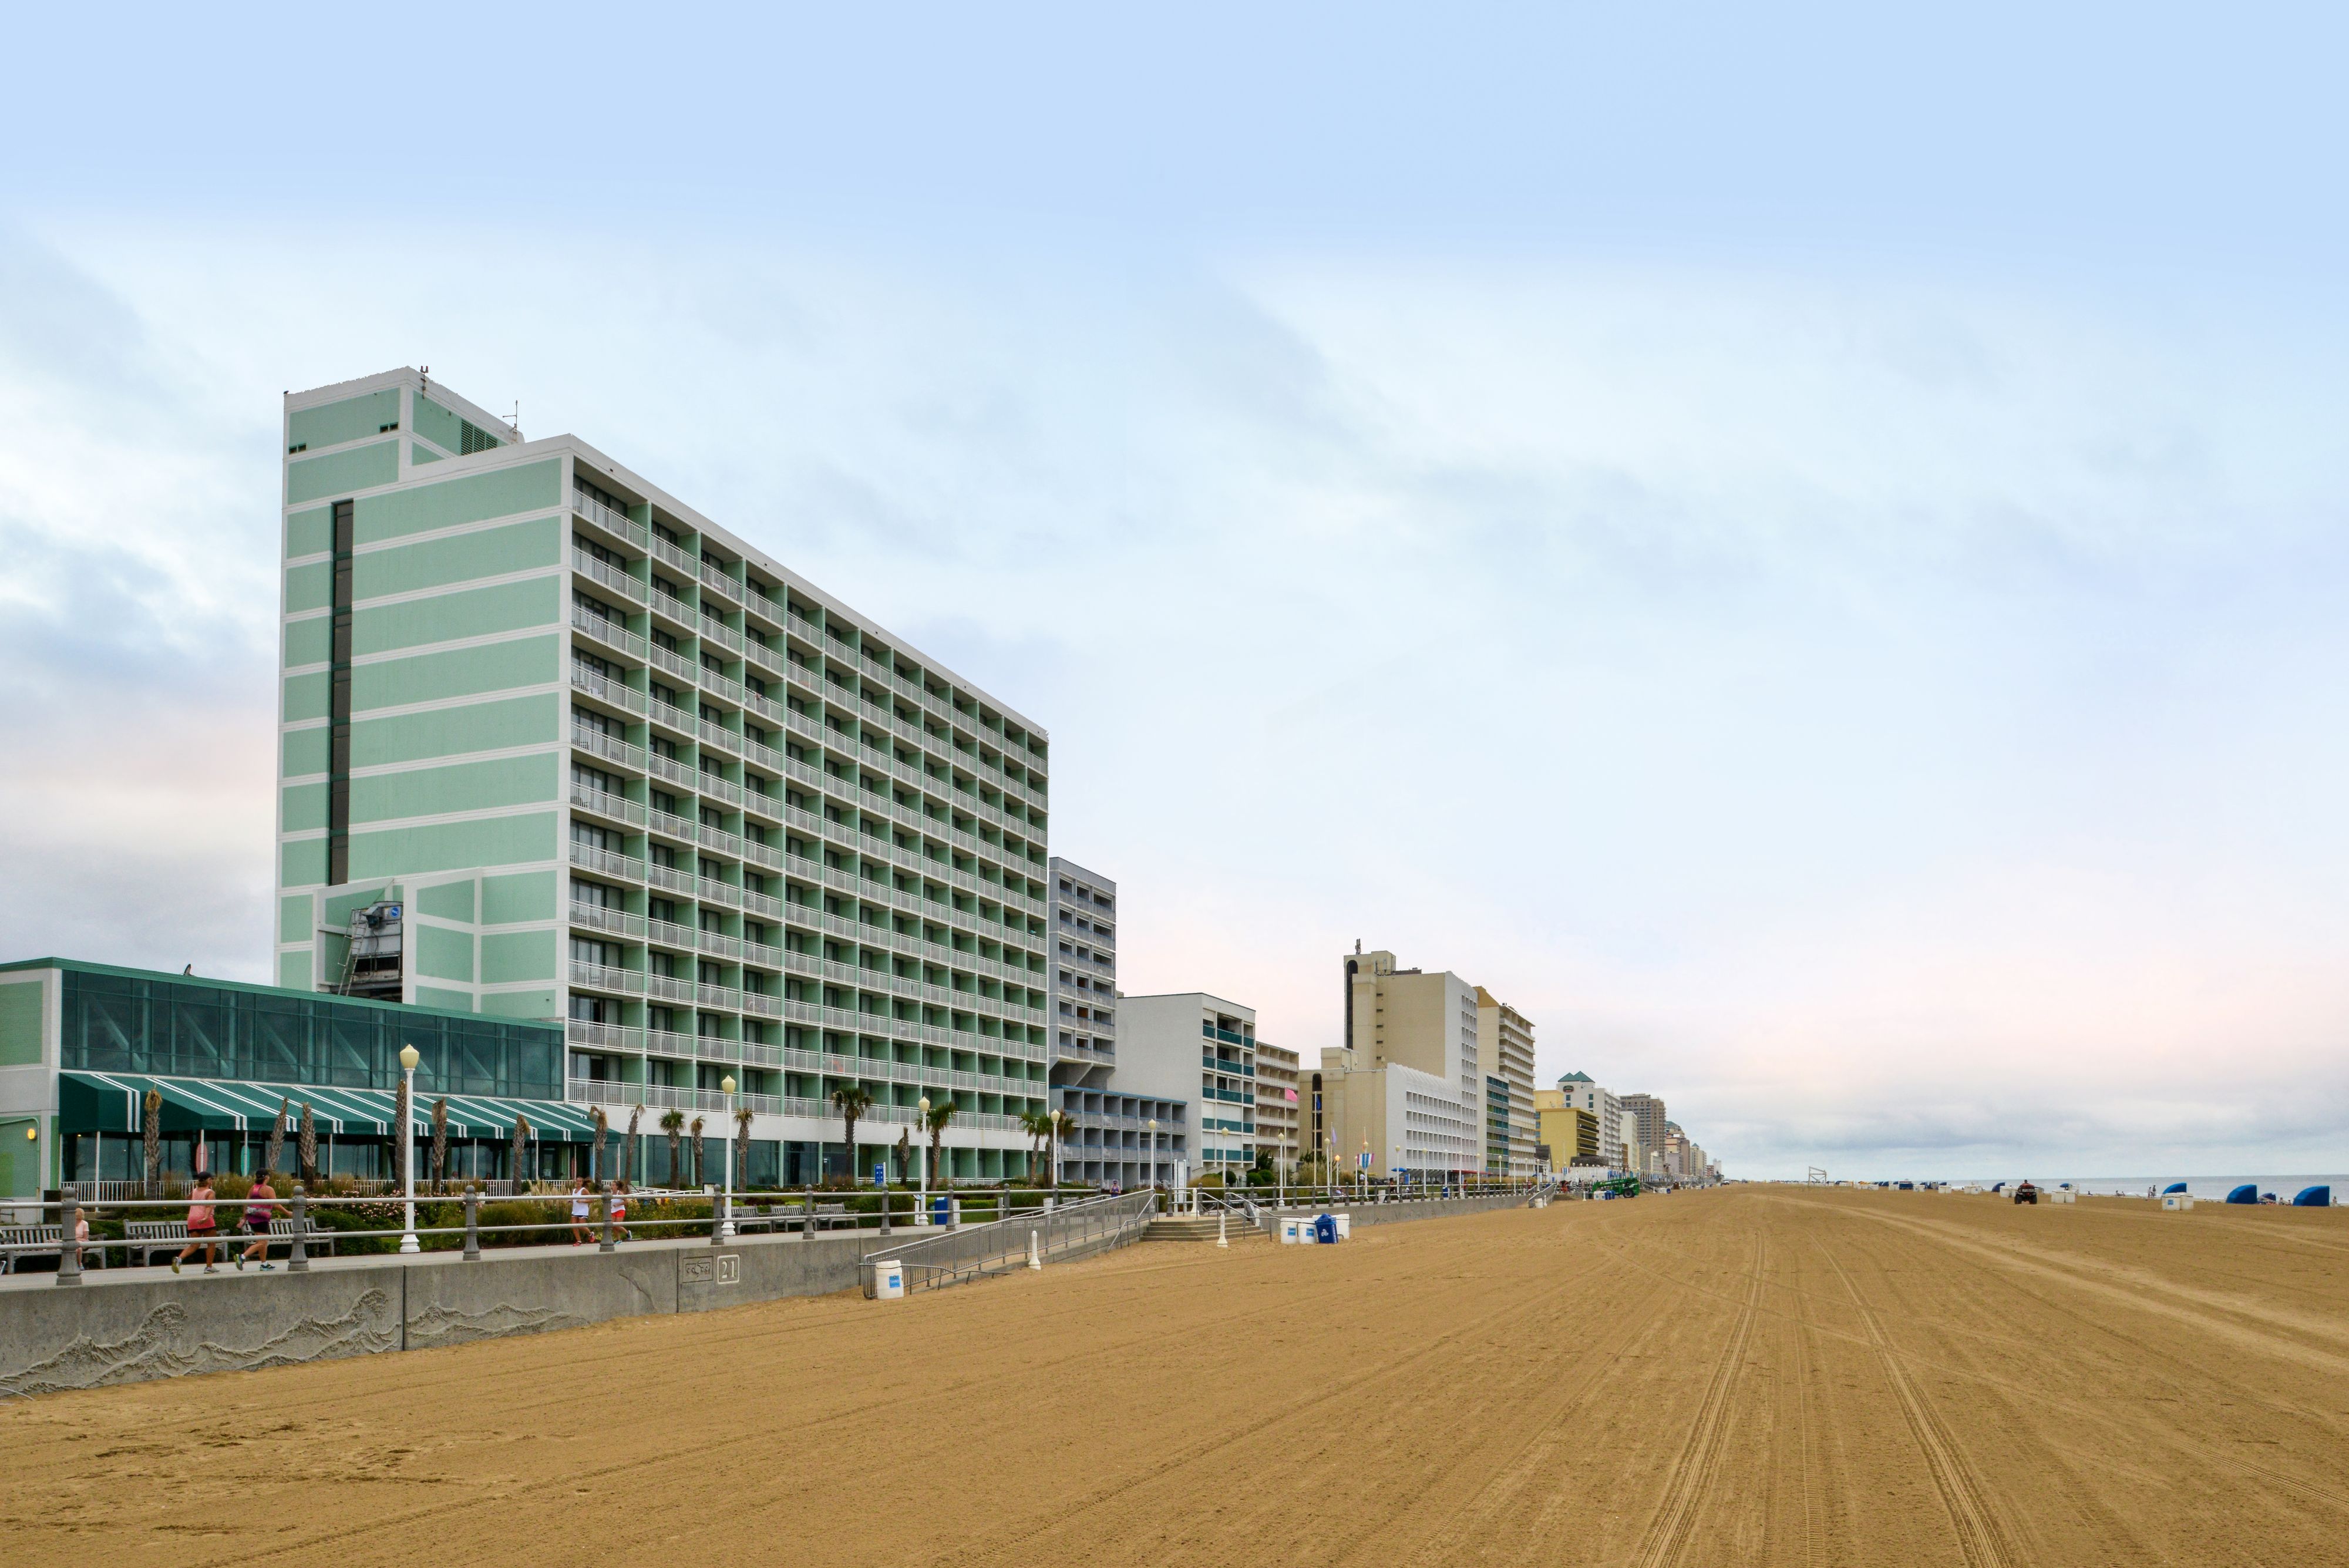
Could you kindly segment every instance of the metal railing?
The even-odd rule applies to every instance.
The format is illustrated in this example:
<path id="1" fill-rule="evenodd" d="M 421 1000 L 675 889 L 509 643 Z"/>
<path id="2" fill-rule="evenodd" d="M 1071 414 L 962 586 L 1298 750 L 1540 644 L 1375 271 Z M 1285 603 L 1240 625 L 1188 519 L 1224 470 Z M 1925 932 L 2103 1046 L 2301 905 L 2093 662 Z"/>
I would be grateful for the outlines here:
<path id="1" fill-rule="evenodd" d="M 1041 1262 L 1065 1262 L 1117 1247 L 1141 1237 L 1157 1210 L 1158 1193 L 1147 1189 L 1023 1213 L 881 1249 L 864 1257 L 865 1269 L 884 1261 L 895 1262 L 903 1267 L 906 1292 L 939 1288 L 1027 1265 L 1031 1247 Z"/>

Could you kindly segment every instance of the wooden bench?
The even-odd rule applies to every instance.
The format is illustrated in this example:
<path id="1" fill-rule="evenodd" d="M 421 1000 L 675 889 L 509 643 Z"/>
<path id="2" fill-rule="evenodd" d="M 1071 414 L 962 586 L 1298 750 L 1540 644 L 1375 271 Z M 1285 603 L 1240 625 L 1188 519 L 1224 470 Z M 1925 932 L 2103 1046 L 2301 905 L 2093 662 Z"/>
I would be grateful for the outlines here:
<path id="1" fill-rule="evenodd" d="M 54 1258 L 59 1254 L 63 1233 L 63 1225 L 32 1226 L 0 1228 L 0 1273 L 11 1272 L 18 1256 L 47 1256 Z M 104 1243 L 94 1239 L 84 1246 L 84 1262 L 94 1253 L 101 1269 L 105 1266 Z"/>

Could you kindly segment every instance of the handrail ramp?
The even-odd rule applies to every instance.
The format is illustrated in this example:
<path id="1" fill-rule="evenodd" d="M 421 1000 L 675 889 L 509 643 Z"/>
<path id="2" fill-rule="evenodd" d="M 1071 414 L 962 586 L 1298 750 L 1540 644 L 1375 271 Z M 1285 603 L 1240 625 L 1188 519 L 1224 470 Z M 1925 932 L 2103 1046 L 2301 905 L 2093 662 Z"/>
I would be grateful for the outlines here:
<path id="1" fill-rule="evenodd" d="M 872 1266 L 886 1259 L 901 1264 L 906 1293 L 954 1284 L 1024 1267 L 1029 1260 L 1030 1232 L 1034 1233 L 1039 1257 L 1047 1263 L 1071 1261 L 1139 1240 L 1157 1210 L 1157 1192 L 1147 1190 L 1105 1196 L 1045 1210 L 1029 1210 L 1003 1220 L 953 1230 L 886 1247 L 864 1255 L 862 1263 L 869 1280 Z"/>

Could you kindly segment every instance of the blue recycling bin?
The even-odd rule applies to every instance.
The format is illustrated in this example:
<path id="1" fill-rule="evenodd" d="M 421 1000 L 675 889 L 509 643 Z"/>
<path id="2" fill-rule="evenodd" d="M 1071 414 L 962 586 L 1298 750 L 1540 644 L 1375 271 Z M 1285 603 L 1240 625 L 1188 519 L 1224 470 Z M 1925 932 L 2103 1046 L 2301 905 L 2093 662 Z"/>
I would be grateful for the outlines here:
<path id="1" fill-rule="evenodd" d="M 1336 1220 L 1332 1214 L 1321 1214 L 1314 1221 L 1316 1244 L 1335 1244 L 1339 1239 Z"/>
<path id="2" fill-rule="evenodd" d="M 932 1222 L 934 1226 L 943 1228 L 948 1226 L 951 1220 L 950 1199 L 942 1195 L 933 1199 L 932 1210 Z"/>

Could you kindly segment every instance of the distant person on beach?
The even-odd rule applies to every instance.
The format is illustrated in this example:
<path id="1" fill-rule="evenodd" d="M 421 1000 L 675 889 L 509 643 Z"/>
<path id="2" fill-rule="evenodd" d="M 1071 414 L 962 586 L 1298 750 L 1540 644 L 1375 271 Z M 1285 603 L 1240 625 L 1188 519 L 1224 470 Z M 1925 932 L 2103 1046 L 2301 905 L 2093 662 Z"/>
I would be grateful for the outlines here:
<path id="1" fill-rule="evenodd" d="M 262 1270 L 268 1271 L 274 1267 L 267 1261 L 270 1224 L 274 1215 L 274 1189 L 266 1174 L 258 1178 L 247 1195 L 240 1229 L 252 1240 L 233 1260 L 240 1272 L 248 1261 L 260 1260 Z"/>
<path id="2" fill-rule="evenodd" d="M 575 1179 L 571 1199 L 570 1218 L 573 1244 L 586 1244 L 594 1239 L 590 1229 L 591 1196 L 585 1179 Z"/>
<path id="3" fill-rule="evenodd" d="M 191 1192 L 185 1228 L 191 1241 L 171 1262 L 171 1268 L 175 1274 L 181 1272 L 182 1262 L 201 1248 L 204 1254 L 204 1273 L 214 1273 L 217 1225 L 213 1205 L 215 1193 L 206 1176 L 199 1175 Z"/>

